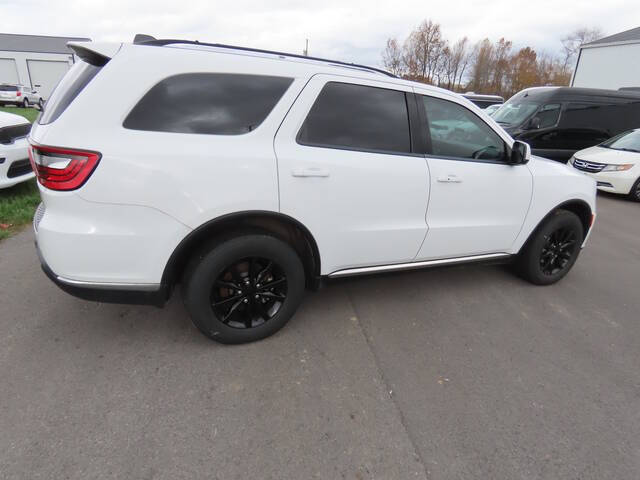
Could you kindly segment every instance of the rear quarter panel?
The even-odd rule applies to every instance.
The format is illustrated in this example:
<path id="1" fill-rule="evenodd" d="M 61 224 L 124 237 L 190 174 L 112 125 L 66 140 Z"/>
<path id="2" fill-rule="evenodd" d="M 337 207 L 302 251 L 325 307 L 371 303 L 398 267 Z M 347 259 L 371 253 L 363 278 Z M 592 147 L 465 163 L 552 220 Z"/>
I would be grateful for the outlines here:
<path id="1" fill-rule="evenodd" d="M 144 206 L 156 209 L 172 217 L 190 228 L 195 228 L 209 220 L 233 211 L 252 210 L 279 210 L 276 157 L 273 148 L 274 135 L 289 106 L 302 88 L 307 79 L 297 78 L 262 124 L 253 131 L 242 135 L 211 135 L 153 132 L 124 129 L 122 124 L 129 112 L 146 92 L 165 77 L 188 72 L 225 72 L 282 76 L 273 62 L 268 60 L 247 62 L 239 55 L 228 55 L 167 47 L 151 47 L 124 45 L 120 51 L 85 88 L 56 122 L 35 129 L 31 139 L 41 144 L 99 151 L 103 156 L 91 179 L 76 193 L 84 199 L 93 202 Z M 197 102 L 198 98 L 185 98 L 184 102 Z"/>

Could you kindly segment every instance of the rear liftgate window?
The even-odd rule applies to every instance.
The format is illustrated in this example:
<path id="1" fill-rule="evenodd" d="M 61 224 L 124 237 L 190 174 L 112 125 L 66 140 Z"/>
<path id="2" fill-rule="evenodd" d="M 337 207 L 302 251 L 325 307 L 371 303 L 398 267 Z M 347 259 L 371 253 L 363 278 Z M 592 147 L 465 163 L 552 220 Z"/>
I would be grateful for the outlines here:
<path id="1" fill-rule="evenodd" d="M 139 102 L 128 115 L 123 124 L 124 128 L 136 130 L 183 133 L 229 135 L 237 135 L 247 133 L 255 129 L 262 123 L 293 81 L 291 78 L 252 75 L 195 73 L 172 76 L 155 85 Z"/>

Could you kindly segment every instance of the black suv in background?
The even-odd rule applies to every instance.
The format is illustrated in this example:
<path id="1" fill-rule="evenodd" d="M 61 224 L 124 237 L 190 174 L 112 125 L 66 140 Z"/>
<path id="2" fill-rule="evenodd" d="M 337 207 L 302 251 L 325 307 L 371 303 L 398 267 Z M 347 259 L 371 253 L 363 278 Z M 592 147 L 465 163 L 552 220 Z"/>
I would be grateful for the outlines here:
<path id="1" fill-rule="evenodd" d="M 576 151 L 596 145 L 622 132 L 640 127 L 640 92 L 607 90 L 569 87 L 537 87 L 524 90 L 509 99 L 493 117 L 513 138 L 527 142 L 531 147 L 534 154 L 559 161 L 567 161 Z"/>

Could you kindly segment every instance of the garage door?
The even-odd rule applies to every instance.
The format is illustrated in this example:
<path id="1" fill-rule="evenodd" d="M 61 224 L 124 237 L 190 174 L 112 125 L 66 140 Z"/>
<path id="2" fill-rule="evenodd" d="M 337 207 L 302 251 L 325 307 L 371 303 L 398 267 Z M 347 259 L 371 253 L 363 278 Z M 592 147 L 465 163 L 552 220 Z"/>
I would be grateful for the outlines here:
<path id="1" fill-rule="evenodd" d="M 46 101 L 55 87 L 60 80 L 69 69 L 69 65 L 67 62 L 57 61 L 31 60 L 27 60 L 27 64 L 33 88 L 37 90 Z"/>
<path id="2" fill-rule="evenodd" d="M 15 84 L 19 83 L 17 69 L 16 64 L 14 59 L 0 58 L 0 83 L 4 83 Z"/>

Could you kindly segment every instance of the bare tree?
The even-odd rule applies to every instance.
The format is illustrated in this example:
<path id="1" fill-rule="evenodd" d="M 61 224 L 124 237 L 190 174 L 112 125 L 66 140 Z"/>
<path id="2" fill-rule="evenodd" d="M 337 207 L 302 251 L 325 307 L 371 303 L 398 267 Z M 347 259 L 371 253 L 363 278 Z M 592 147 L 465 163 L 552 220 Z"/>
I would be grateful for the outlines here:
<path id="1" fill-rule="evenodd" d="M 517 54 L 512 57 L 511 64 L 510 79 L 509 83 L 510 85 L 509 96 L 525 88 L 539 84 L 537 56 L 536 52 L 528 46 L 519 50 Z"/>
<path id="2" fill-rule="evenodd" d="M 386 43 L 386 47 L 382 54 L 383 64 L 385 68 L 395 75 L 401 76 L 404 72 L 403 52 L 398 42 L 395 38 L 389 38 Z"/>
<path id="3" fill-rule="evenodd" d="M 405 43 L 404 48 L 404 62 L 410 77 L 414 78 L 427 83 L 434 83 L 442 65 L 442 60 L 441 58 L 445 43 L 442 36 L 440 25 L 429 20 L 425 20 L 410 34 Z"/>
<path id="4" fill-rule="evenodd" d="M 468 49 L 468 41 L 467 37 L 464 37 L 457 41 L 451 48 L 451 53 L 452 83 L 450 88 L 456 90 L 460 89 L 464 74 L 469 62 L 470 55 Z"/>
<path id="5" fill-rule="evenodd" d="M 510 69 L 512 42 L 501 38 L 494 46 L 491 73 L 491 83 L 490 85 L 491 93 L 502 91 Z"/>
<path id="6" fill-rule="evenodd" d="M 603 37 L 604 35 L 601 29 L 597 27 L 589 28 L 583 27 L 577 29 L 561 40 L 563 53 L 563 68 L 568 69 L 571 67 L 579 50 L 581 45 L 585 44 Z"/>
<path id="7" fill-rule="evenodd" d="M 492 74 L 494 58 L 494 46 L 487 37 L 485 39 L 477 43 L 474 48 L 473 55 L 473 63 L 471 75 L 471 80 L 469 86 L 472 90 L 478 93 L 488 93 L 489 86 Z"/>
<path id="8" fill-rule="evenodd" d="M 383 65 L 394 74 L 422 82 L 434 84 L 455 91 L 470 89 L 480 93 L 492 93 L 507 97 L 524 88 L 542 85 L 567 85 L 571 74 L 568 66 L 581 44 L 602 36 L 599 29 L 578 29 L 562 41 L 563 56 L 540 54 L 530 47 L 525 47 L 514 53 L 512 41 L 502 38 L 495 43 L 486 38 L 480 41 L 471 49 L 469 40 L 465 37 L 453 43 L 444 38 L 439 24 L 426 20 L 410 33 L 402 45 L 394 38 L 388 39 L 382 55 Z"/>

